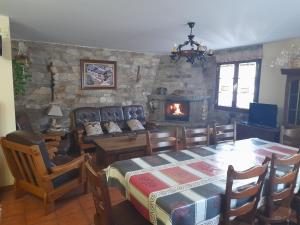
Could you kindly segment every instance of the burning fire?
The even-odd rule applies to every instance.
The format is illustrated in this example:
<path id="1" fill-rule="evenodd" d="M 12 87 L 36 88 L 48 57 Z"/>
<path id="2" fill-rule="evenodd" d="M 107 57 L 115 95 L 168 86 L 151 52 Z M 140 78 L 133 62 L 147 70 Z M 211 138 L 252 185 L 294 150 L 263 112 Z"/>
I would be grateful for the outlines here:
<path id="1" fill-rule="evenodd" d="M 180 105 L 179 103 L 175 103 L 171 105 L 170 104 L 170 109 L 174 112 L 172 114 L 177 116 L 184 115 L 184 114 L 185 113 L 181 112 Z"/>

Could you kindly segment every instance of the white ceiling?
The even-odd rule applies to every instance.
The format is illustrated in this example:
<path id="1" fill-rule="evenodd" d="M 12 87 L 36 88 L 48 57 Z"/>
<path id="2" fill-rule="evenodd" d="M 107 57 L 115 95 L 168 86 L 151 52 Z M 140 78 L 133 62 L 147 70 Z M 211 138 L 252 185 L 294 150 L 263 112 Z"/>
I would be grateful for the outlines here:
<path id="1" fill-rule="evenodd" d="M 218 49 L 274 41 L 294 37 L 300 37 L 300 0 L 294 0 L 176 0 L 53 0 L 0 0 L 0 14 L 11 16 L 11 29 L 12 37 L 18 39 L 83 45 L 87 46 L 144 52 L 167 53 L 175 43 L 183 43 L 189 31 L 186 22 L 191 21 L 197 22 L 194 31 L 197 41 L 203 41 L 209 48 Z"/>

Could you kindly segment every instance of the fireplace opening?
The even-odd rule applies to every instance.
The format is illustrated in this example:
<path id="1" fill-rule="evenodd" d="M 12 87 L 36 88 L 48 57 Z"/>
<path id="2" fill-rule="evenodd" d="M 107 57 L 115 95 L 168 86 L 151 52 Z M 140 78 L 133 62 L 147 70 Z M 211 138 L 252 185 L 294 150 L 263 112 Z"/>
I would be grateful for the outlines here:
<path id="1" fill-rule="evenodd" d="M 166 120 L 177 121 L 189 121 L 189 101 L 177 101 L 169 100 L 165 102 L 165 118 Z"/>

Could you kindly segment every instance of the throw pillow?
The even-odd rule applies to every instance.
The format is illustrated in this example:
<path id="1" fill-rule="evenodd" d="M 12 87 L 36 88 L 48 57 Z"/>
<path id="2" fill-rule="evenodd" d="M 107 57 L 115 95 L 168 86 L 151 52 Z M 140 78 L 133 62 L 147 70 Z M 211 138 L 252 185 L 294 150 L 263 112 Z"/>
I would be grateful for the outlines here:
<path id="1" fill-rule="evenodd" d="M 145 130 L 144 126 L 142 125 L 140 121 L 136 119 L 131 119 L 133 120 L 128 120 L 127 123 L 129 127 L 131 130 L 131 131 L 144 130 Z"/>
<path id="2" fill-rule="evenodd" d="M 104 125 L 108 133 L 121 133 L 122 131 L 120 128 L 117 123 L 111 121 L 104 124 Z"/>
<path id="3" fill-rule="evenodd" d="M 87 136 L 98 135 L 103 134 L 103 133 L 100 122 L 88 122 L 84 123 L 84 125 Z"/>

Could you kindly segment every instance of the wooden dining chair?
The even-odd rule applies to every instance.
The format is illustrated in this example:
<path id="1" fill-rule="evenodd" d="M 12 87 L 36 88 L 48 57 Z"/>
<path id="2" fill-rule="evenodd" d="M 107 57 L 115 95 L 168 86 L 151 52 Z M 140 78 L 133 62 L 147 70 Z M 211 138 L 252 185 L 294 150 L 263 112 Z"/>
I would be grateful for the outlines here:
<path id="1" fill-rule="evenodd" d="M 295 224 L 300 225 L 300 191 L 298 191 L 298 193 L 294 195 L 294 197 L 292 201 L 292 209 L 294 210 L 294 214 L 293 217 L 295 218 L 292 218 L 292 222 Z"/>
<path id="2" fill-rule="evenodd" d="M 223 142 L 232 141 L 236 141 L 236 123 L 234 122 L 233 124 L 223 125 L 218 125 L 214 124 L 214 126 L 213 131 L 215 144 L 218 144 Z"/>
<path id="3" fill-rule="evenodd" d="M 269 159 L 266 157 L 262 165 L 256 166 L 249 169 L 241 172 L 235 171 L 232 165 L 228 165 L 227 178 L 226 189 L 225 193 L 224 210 L 223 219 L 220 224 L 223 225 L 231 225 L 235 224 L 244 225 L 244 224 L 253 225 L 262 188 L 263 183 L 268 170 Z M 253 178 L 257 177 L 257 181 L 245 186 L 236 190 L 233 189 L 233 185 L 234 181 L 239 181 Z M 241 200 L 244 202 L 242 204 L 234 208 L 231 207 L 232 201 L 235 200 Z M 234 220 L 230 220 L 231 216 L 236 218 Z M 246 202 L 243 200 L 247 200 Z"/>
<path id="4" fill-rule="evenodd" d="M 189 149 L 194 147 L 201 146 L 209 145 L 209 141 L 210 129 L 208 125 L 206 128 L 183 128 L 183 146 L 185 149 Z"/>
<path id="5" fill-rule="evenodd" d="M 127 224 L 134 225 L 150 225 L 150 222 L 143 218 L 143 216 L 137 212 L 133 205 L 127 200 L 125 200 L 120 203 L 116 205 L 112 206 L 107 183 L 107 179 L 105 171 L 101 170 L 101 171 L 97 173 L 94 168 L 93 163 L 90 157 L 87 157 L 85 164 L 87 172 L 87 177 L 90 188 L 92 192 L 95 206 L 96 210 L 96 213 L 94 217 L 94 225 L 123 225 Z"/>
<path id="6" fill-rule="evenodd" d="M 299 148 L 300 146 L 300 128 L 287 128 L 283 126 L 281 126 L 280 135 L 280 143 L 286 145 Z"/>
<path id="7" fill-rule="evenodd" d="M 174 151 L 178 151 L 178 130 L 177 128 L 173 131 L 167 131 L 155 132 L 151 133 L 149 130 L 146 134 L 147 150 L 147 155 L 151 155 L 155 153 L 161 153 L 172 150 Z"/>
<path id="8" fill-rule="evenodd" d="M 257 215 L 259 220 L 261 224 L 284 223 L 289 224 L 291 217 L 291 203 L 294 196 L 294 191 L 298 174 L 300 162 L 300 155 L 299 153 L 286 158 L 277 158 L 275 154 L 272 155 L 271 166 L 270 171 L 270 175 L 267 186 L 268 187 L 267 191 L 266 202 L 263 206 L 259 208 Z M 276 186 L 280 185 L 282 189 L 278 190 Z M 280 171 L 277 169 L 280 168 Z"/>

